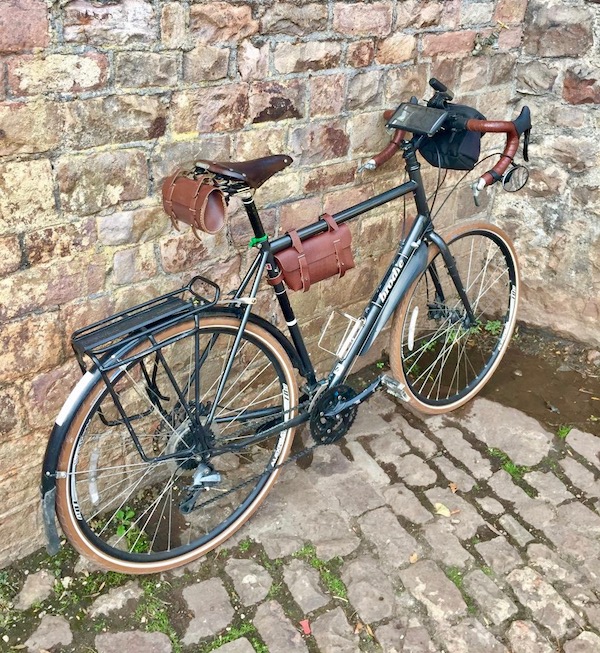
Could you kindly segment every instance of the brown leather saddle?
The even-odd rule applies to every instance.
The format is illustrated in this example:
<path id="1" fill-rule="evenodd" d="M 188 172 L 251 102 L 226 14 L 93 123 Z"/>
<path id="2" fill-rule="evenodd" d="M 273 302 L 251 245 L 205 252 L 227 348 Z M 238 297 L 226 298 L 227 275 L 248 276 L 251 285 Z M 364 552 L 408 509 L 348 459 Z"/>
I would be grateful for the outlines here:
<path id="1" fill-rule="evenodd" d="M 225 177 L 229 179 L 247 184 L 250 188 L 257 189 L 271 177 L 291 164 L 293 160 L 290 156 L 284 155 L 273 155 L 243 162 L 219 162 L 208 160 L 200 160 L 196 161 L 196 166 L 212 173 Z"/>

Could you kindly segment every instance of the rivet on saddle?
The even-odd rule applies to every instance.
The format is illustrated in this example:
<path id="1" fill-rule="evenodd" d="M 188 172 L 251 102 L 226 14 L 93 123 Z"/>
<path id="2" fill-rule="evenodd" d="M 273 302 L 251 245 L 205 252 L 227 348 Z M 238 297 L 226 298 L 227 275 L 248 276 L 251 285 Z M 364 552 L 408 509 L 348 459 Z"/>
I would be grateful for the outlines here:
<path id="1" fill-rule="evenodd" d="M 262 185 L 271 177 L 291 164 L 293 160 L 290 156 L 284 155 L 275 155 L 242 162 L 219 162 L 207 160 L 200 160 L 196 162 L 197 168 L 237 181 L 246 183 L 250 188 L 257 189 Z"/>

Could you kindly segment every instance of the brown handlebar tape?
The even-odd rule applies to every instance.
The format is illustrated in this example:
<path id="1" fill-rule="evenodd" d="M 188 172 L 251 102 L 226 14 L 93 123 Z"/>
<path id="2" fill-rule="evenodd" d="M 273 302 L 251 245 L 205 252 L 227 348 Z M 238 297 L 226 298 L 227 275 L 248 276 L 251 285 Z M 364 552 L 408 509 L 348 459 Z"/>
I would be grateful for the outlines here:
<path id="1" fill-rule="evenodd" d="M 481 176 L 486 185 L 490 185 L 499 180 L 503 175 L 512 161 L 518 149 L 520 139 L 516 127 L 512 121 L 496 121 L 471 119 L 467 123 L 467 129 L 470 131 L 486 133 L 507 133 L 507 139 L 505 147 L 500 159 L 492 169 Z"/>

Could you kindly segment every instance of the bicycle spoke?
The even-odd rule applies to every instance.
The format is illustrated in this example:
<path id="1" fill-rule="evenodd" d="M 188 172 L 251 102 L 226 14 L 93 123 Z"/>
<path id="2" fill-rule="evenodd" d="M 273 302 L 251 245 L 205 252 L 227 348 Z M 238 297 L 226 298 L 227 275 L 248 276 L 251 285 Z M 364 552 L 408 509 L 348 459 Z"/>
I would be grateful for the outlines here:
<path id="1" fill-rule="evenodd" d="M 492 362 L 506 346 L 507 341 L 503 334 L 514 325 L 514 304 L 511 300 L 511 290 L 515 276 L 513 263 L 508 264 L 507 251 L 491 229 L 472 233 L 466 232 L 450 243 L 450 249 L 475 319 L 474 325 L 467 321 L 466 310 L 449 275 L 445 274 L 440 255 L 433 261 L 414 289 L 410 300 L 402 311 L 403 321 L 400 339 L 401 365 L 409 389 L 425 406 L 440 406 L 458 402 L 488 374 Z M 392 356 L 393 368 L 397 359 Z"/>
<path id="2" fill-rule="evenodd" d="M 112 560 L 167 561 L 214 542 L 225 528 L 244 523 L 246 512 L 255 509 L 276 477 L 277 462 L 288 453 L 293 430 L 289 428 L 260 440 L 260 445 L 252 442 L 261 426 L 275 423 L 296 410 L 297 398 L 292 367 L 282 369 L 285 353 L 273 355 L 268 334 L 253 326 L 261 338 L 244 333 L 233 357 L 238 318 L 224 317 L 224 327 L 180 326 L 181 338 L 156 335 L 157 351 L 113 372 L 112 384 L 114 395 L 101 390 L 85 422 L 68 462 L 67 483 L 78 520 L 86 525 L 83 533 Z M 209 425 L 208 416 L 213 410 L 215 421 Z M 227 442 L 239 449 L 227 452 Z M 219 453 L 212 457 L 211 446 Z M 230 378 L 222 378 L 227 369 Z"/>

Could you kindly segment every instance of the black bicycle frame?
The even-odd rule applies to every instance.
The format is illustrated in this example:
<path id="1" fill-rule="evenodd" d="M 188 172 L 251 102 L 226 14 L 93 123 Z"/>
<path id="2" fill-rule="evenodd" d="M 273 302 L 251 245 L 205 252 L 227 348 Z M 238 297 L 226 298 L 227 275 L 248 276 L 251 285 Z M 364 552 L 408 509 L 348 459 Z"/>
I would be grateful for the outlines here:
<path id="1" fill-rule="evenodd" d="M 367 305 L 360 319 L 362 325 L 348 350 L 331 371 L 326 384 L 332 386 L 343 382 L 349 373 L 356 357 L 365 354 L 412 284 L 428 268 L 428 247 L 432 243 L 439 249 L 465 307 L 468 321 L 474 323 L 475 319 L 469 302 L 458 274 L 454 260 L 442 238 L 434 231 L 414 143 L 406 140 L 401 144 L 409 181 L 333 215 L 335 222 L 341 224 L 400 197 L 413 193 L 417 212 L 417 216 L 405 240 L 401 241 L 395 255 L 382 279 Z M 260 241 L 256 245 L 260 251 L 231 300 L 234 305 L 245 307 L 239 332 L 239 339 L 250 314 L 258 289 L 258 285 L 265 271 L 271 279 L 279 275 L 274 255 L 292 245 L 291 238 L 287 234 L 271 241 L 267 237 L 252 197 L 248 195 L 243 202 L 256 238 Z M 284 284 L 282 280 L 273 287 L 301 366 L 300 372 L 307 379 L 309 392 L 318 387 L 316 375 Z M 301 241 L 324 232 L 328 229 L 327 223 L 321 219 L 296 231 Z M 274 433 L 284 425 L 280 424 L 255 438 L 263 437 Z M 230 353 L 228 371 L 236 352 L 237 340 Z M 436 289 L 443 302 L 442 289 L 434 278 Z M 300 416 L 284 424 L 306 420 Z M 251 284 L 250 297 L 243 295 Z"/>

